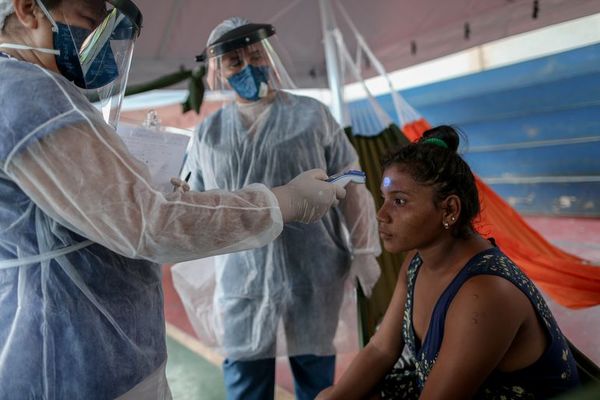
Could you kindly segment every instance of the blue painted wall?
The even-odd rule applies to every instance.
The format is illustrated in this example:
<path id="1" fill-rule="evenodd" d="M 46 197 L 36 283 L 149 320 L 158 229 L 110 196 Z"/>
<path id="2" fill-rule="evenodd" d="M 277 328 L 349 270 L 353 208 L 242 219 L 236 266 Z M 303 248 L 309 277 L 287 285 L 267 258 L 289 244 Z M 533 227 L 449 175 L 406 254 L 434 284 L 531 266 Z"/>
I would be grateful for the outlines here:
<path id="1" fill-rule="evenodd" d="M 461 150 L 474 171 L 523 214 L 586 216 L 600 217 L 600 43 L 550 56 L 410 89 L 402 92 L 407 101 L 433 125 L 450 124 L 459 126 L 467 136 L 468 141 Z M 353 126 L 357 133 L 371 134 L 378 130 L 376 121 L 368 116 L 371 108 L 365 99 L 348 104 Z M 376 98 L 389 115 L 395 117 L 390 94 Z"/>

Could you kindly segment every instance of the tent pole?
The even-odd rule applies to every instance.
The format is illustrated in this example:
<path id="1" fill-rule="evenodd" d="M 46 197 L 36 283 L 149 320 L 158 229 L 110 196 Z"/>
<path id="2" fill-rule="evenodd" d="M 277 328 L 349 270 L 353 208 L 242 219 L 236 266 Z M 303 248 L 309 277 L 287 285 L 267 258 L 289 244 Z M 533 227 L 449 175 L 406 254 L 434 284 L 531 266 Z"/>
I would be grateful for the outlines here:
<path id="1" fill-rule="evenodd" d="M 344 108 L 343 89 L 343 84 L 341 76 L 340 59 L 339 61 L 336 43 L 334 39 L 334 33 L 337 28 L 334 19 L 330 0 L 319 0 L 323 35 L 323 40 L 329 87 L 331 94 L 331 110 L 334 117 L 343 127 L 347 124 Z"/>

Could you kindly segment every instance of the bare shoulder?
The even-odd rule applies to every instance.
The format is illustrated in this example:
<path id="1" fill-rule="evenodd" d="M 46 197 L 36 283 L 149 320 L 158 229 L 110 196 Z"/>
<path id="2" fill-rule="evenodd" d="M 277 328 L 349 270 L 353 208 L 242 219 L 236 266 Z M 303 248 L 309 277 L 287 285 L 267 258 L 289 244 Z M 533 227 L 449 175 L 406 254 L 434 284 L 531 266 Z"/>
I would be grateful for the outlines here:
<path id="1" fill-rule="evenodd" d="M 471 277 L 464 283 L 457 293 L 453 303 L 453 307 L 490 307 L 494 308 L 498 306 L 505 308 L 514 308 L 512 307 L 522 308 L 523 304 L 529 303 L 527 298 L 518 287 L 508 280 L 499 276 L 487 274 L 482 274 Z"/>
<path id="2" fill-rule="evenodd" d="M 456 296 L 457 300 L 467 297 L 475 297 L 493 303 L 500 301 L 502 304 L 507 305 L 511 303 L 520 303 L 521 298 L 526 300 L 527 298 L 520 289 L 507 279 L 500 276 L 487 274 L 483 274 L 473 276 L 466 281 L 459 290 Z"/>
<path id="3" fill-rule="evenodd" d="M 458 291 L 448 310 L 446 325 L 449 333 L 454 331 L 458 334 L 469 334 L 473 340 L 477 335 L 485 343 L 488 339 L 484 336 L 492 334 L 498 338 L 503 337 L 507 340 L 512 340 L 518 329 L 527 319 L 530 312 L 531 305 L 527 297 L 511 282 L 501 277 L 493 275 L 477 275 L 467 280 Z"/>

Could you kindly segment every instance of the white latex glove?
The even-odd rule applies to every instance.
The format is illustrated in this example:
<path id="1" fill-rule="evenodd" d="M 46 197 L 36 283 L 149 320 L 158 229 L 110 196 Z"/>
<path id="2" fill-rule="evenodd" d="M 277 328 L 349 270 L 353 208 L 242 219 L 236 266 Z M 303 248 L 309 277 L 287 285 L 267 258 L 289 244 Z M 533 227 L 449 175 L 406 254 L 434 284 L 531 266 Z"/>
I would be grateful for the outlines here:
<path id="1" fill-rule="evenodd" d="M 374 254 L 358 254 L 354 255 L 351 265 L 350 274 L 350 280 L 355 283 L 357 278 L 360 283 L 362 290 L 366 297 L 370 297 L 372 293 L 373 288 L 377 282 L 381 274 L 381 269 Z"/>
<path id="2" fill-rule="evenodd" d="M 318 168 L 301 173 L 285 185 L 273 188 L 272 191 L 278 200 L 284 223 L 295 221 L 305 223 L 309 223 L 314 222 L 321 218 L 332 206 L 337 206 L 340 199 L 344 198 L 346 194 L 345 188 L 323 181 L 328 178 L 326 172 Z"/>

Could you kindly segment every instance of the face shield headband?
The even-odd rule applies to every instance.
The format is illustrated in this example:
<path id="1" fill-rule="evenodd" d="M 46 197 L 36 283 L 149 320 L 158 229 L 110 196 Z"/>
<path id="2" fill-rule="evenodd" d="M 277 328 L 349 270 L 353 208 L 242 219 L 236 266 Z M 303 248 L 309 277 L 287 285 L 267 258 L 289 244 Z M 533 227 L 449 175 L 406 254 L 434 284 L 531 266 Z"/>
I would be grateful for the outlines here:
<path id="1" fill-rule="evenodd" d="M 268 38 L 275 34 L 275 28 L 269 24 L 247 24 L 232 30 L 223 35 L 214 42 L 209 45 L 202 53 L 196 57 L 196 62 L 205 62 L 210 58 L 221 56 L 226 53 L 238 50 Z"/>
<path id="2" fill-rule="evenodd" d="M 47 9 L 40 0 L 36 0 L 41 9 L 52 24 L 54 52 L 56 58 L 56 62 L 61 74 L 82 89 L 96 89 L 101 88 L 115 81 L 123 71 L 119 71 L 123 61 L 117 58 L 122 54 L 115 54 L 111 45 L 115 41 L 133 43 L 139 34 L 142 16 L 136 6 L 130 1 L 108 1 L 107 3 L 114 6 L 107 14 L 103 21 L 93 30 L 78 27 L 56 22 Z"/>

